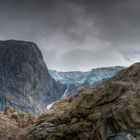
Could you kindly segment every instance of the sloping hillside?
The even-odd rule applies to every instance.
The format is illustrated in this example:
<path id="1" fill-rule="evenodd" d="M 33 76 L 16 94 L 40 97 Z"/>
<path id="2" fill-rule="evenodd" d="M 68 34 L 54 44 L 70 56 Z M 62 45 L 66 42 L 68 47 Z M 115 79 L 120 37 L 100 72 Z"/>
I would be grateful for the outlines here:
<path id="1" fill-rule="evenodd" d="M 55 103 L 46 114 L 41 115 L 37 123 L 25 130 L 26 132 L 22 135 L 22 140 L 106 140 L 108 136 L 113 134 L 122 132 L 125 133 L 129 133 L 133 136 L 138 140 L 140 139 L 140 63 L 137 63 L 125 69 L 120 72 L 114 77 L 103 83 L 101 87 L 95 88 L 90 87 L 82 90 L 78 95 L 69 99 L 63 99 Z"/>

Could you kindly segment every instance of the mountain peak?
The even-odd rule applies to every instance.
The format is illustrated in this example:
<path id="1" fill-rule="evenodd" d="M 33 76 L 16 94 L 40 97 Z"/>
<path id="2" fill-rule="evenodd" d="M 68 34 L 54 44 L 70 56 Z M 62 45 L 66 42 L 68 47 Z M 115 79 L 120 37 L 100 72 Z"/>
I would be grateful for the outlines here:
<path id="1" fill-rule="evenodd" d="M 0 94 L 0 110 L 3 110 L 5 106 L 12 106 L 28 112 L 37 113 L 43 112 L 46 108 L 47 105 L 61 97 L 64 91 L 63 85 L 62 85 L 58 83 L 53 79 L 51 77 L 48 72 L 48 70 L 45 63 L 44 62 L 41 52 L 36 44 L 31 42 L 26 41 L 8 40 L 6 41 L 0 41 Z"/>

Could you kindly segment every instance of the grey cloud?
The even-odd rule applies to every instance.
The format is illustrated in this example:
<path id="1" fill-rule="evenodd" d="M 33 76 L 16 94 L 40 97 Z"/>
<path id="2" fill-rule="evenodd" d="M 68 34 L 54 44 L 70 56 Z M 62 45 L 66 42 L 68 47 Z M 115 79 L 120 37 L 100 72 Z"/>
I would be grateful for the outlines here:
<path id="1" fill-rule="evenodd" d="M 112 48 L 109 49 L 105 49 L 102 51 L 94 51 L 82 49 L 79 49 L 73 50 L 64 54 L 60 57 L 60 61 L 62 66 L 65 66 L 65 70 L 81 70 L 85 71 L 91 68 L 99 67 L 110 66 L 114 66 L 119 64 L 120 65 L 124 66 L 130 64 L 128 63 L 123 55 L 124 54 L 122 54 L 116 50 L 115 50 Z"/>
<path id="2" fill-rule="evenodd" d="M 113 65 L 128 65 L 137 61 L 139 61 L 140 57 L 140 40 L 139 42 L 140 34 L 140 20 L 139 16 L 140 10 L 140 1 L 136 0 L 115 0 L 117 1 L 109 0 L 0 0 L 0 39 L 16 39 L 33 41 L 37 43 L 43 52 L 44 58 L 47 64 L 51 68 L 61 70 L 87 70 L 93 67 Z M 76 59 L 80 54 L 81 58 L 80 57 Z"/>

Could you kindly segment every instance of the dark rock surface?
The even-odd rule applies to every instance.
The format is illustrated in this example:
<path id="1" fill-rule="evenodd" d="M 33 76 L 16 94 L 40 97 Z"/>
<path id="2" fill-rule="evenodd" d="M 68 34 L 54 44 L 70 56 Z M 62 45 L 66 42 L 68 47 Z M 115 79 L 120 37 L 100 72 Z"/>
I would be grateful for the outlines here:
<path id="1" fill-rule="evenodd" d="M 9 40 L 7 41 L 0 41 L 0 110 L 2 110 L 7 106 L 12 106 L 20 109 L 27 112 L 34 113 L 40 113 L 46 110 L 46 106 L 52 102 L 57 100 L 58 99 L 62 96 L 65 89 L 63 85 L 51 78 L 49 74 L 41 53 L 36 44 L 31 42 L 19 41 L 13 40 Z"/>
<path id="2" fill-rule="evenodd" d="M 129 134 L 121 133 L 119 133 L 117 134 L 112 135 L 109 137 L 108 138 L 107 140 L 136 140 L 134 137 Z"/>

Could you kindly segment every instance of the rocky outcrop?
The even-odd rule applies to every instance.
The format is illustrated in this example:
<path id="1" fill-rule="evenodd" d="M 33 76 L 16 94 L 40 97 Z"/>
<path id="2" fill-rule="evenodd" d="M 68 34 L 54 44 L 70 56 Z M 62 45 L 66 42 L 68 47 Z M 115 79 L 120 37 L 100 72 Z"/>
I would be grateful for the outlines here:
<path id="1" fill-rule="evenodd" d="M 138 140 L 140 139 L 140 63 L 137 63 L 125 69 L 120 72 L 114 77 L 104 82 L 100 87 L 96 88 L 89 87 L 82 90 L 79 94 L 72 98 L 59 101 L 50 107 L 50 109 L 47 113 L 40 116 L 38 122 L 31 126 L 27 129 L 26 128 L 24 133 L 21 138 L 23 140 L 106 140 L 110 135 L 118 133 L 125 133 L 127 136 L 127 132 Z"/>
<path id="2" fill-rule="evenodd" d="M 1 114 L 5 115 L 7 117 L 11 120 L 13 120 L 17 123 L 19 128 L 23 128 L 35 123 L 37 121 L 38 117 L 34 115 L 29 114 L 16 109 L 12 107 L 7 106 L 4 111 L 5 112 L 1 112 Z"/>
<path id="3" fill-rule="evenodd" d="M 109 136 L 107 140 L 136 140 L 134 137 L 129 134 L 121 133 L 117 133 L 119 134 L 116 134 Z"/>
<path id="4" fill-rule="evenodd" d="M 23 128 L 35 123 L 37 121 L 38 117 L 36 116 L 31 115 L 20 111 L 12 107 L 6 107 L 4 111 L 5 112 L 0 112 L 0 140 L 19 140 L 19 136 L 23 130 Z"/>
<path id="5" fill-rule="evenodd" d="M 51 77 L 48 72 L 47 68 L 44 62 L 42 55 L 40 51 L 35 43 L 22 41 L 9 40 L 7 41 L 0 41 L 0 110 L 2 110 L 7 106 L 12 106 L 20 109 L 24 111 L 37 114 L 45 111 L 47 107 L 46 106 L 52 102 L 56 101 L 58 99 L 62 96 L 65 89 L 65 87 L 61 84 L 53 79 Z"/>

